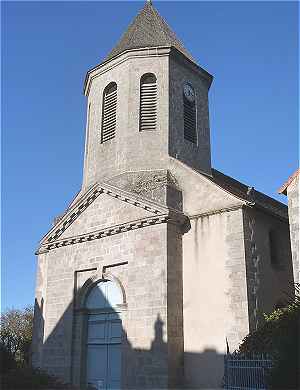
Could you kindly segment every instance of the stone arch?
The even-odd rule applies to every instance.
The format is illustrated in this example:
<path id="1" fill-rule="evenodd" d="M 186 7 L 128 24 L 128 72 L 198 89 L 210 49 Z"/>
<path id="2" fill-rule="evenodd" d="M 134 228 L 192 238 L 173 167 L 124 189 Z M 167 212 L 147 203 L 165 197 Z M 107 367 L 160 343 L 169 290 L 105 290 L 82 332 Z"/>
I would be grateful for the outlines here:
<path id="1" fill-rule="evenodd" d="M 119 278 L 115 276 L 112 272 L 100 270 L 92 276 L 87 279 L 78 292 L 78 301 L 77 308 L 83 310 L 87 309 L 85 306 L 87 298 L 91 291 L 96 285 L 102 281 L 110 281 L 114 283 L 120 291 L 122 297 L 122 301 L 121 305 L 124 309 L 127 305 L 125 289 L 122 283 Z"/>

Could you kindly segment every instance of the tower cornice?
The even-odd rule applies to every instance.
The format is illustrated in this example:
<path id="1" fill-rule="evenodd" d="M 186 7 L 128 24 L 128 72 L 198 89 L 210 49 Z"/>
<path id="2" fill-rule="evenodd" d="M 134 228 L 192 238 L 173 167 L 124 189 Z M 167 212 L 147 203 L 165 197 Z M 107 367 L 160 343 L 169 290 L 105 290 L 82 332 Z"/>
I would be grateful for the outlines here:
<path id="1" fill-rule="evenodd" d="M 208 82 L 208 86 L 210 86 L 214 77 L 208 72 L 193 61 L 176 48 L 172 46 L 161 46 L 159 47 L 148 47 L 126 50 L 115 57 L 104 62 L 92 68 L 87 72 L 84 83 L 84 87 L 83 92 L 85 96 L 89 95 L 90 86 L 93 79 L 98 76 L 109 71 L 120 64 L 129 60 L 133 58 L 154 57 L 160 57 L 171 56 L 178 61 L 184 62 L 193 68 L 194 71 L 198 72 L 199 76 L 203 78 Z"/>

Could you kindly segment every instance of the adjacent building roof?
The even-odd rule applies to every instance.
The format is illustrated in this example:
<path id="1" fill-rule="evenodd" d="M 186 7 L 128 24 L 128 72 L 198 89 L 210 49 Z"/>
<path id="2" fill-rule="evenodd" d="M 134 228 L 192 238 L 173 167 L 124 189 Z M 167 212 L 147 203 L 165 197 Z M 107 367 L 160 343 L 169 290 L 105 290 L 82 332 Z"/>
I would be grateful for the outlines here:
<path id="1" fill-rule="evenodd" d="M 300 172 L 300 168 L 298 168 L 288 179 L 278 190 L 278 193 L 282 194 L 287 195 L 287 189 L 294 179 L 298 176 Z"/>
<path id="2" fill-rule="evenodd" d="M 150 1 L 147 1 L 144 6 L 129 26 L 127 30 L 123 35 L 120 40 L 104 60 L 104 62 L 113 58 L 114 57 L 127 50 L 148 47 L 173 46 L 194 62 L 195 62 L 189 52 L 184 47 L 175 34 L 164 20 L 159 14 Z"/>

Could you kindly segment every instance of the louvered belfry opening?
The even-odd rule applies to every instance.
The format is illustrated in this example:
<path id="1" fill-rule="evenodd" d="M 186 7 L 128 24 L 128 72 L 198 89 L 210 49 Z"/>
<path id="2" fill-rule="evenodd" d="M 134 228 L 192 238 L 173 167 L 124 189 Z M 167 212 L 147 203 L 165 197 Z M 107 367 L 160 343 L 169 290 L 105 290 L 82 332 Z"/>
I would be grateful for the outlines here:
<path id="1" fill-rule="evenodd" d="M 195 144 L 197 144 L 197 140 L 196 121 L 196 104 L 195 100 L 192 102 L 187 99 L 183 93 L 184 113 L 184 138 L 189 141 Z"/>
<path id="2" fill-rule="evenodd" d="M 117 101 L 117 85 L 114 81 L 105 88 L 103 96 L 102 124 L 101 141 L 102 143 L 106 141 L 110 140 L 115 137 L 116 127 L 116 123 Z"/>
<path id="3" fill-rule="evenodd" d="M 140 131 L 151 131 L 156 130 L 157 110 L 157 82 L 156 77 L 153 73 L 148 73 L 141 76 L 140 89 Z"/>

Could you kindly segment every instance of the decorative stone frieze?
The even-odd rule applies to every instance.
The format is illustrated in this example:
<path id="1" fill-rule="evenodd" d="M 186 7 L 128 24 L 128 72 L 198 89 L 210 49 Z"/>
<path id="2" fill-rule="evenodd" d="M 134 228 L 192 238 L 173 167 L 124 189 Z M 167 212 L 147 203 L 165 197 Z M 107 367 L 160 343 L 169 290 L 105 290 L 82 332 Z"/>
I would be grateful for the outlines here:
<path id="1" fill-rule="evenodd" d="M 168 208 L 159 204 L 128 192 L 106 183 L 97 183 L 83 195 L 64 215 L 43 239 L 41 242 L 42 246 L 51 242 L 56 242 L 62 234 L 86 209 L 89 205 L 93 203 L 100 194 L 106 194 L 129 204 L 139 207 L 156 215 L 168 213 Z M 115 227 L 107 230 L 114 231 Z M 102 234 L 110 235 L 111 233 L 104 233 Z M 81 242 L 84 238 L 80 238 Z M 119 233 L 119 226 L 117 229 Z"/>
<path id="2" fill-rule="evenodd" d="M 188 217 L 183 214 L 172 212 L 168 213 L 150 217 L 128 222 L 129 223 L 120 224 L 84 234 L 78 236 L 60 240 L 59 239 L 53 240 L 52 239 L 41 245 L 37 251 L 36 250 L 36 255 L 48 252 L 50 250 L 62 247 L 63 246 L 81 243 L 110 236 L 131 230 L 137 229 L 152 225 L 164 223 L 169 223 L 179 225 L 181 233 L 185 233 L 190 229 L 190 225 Z"/>

